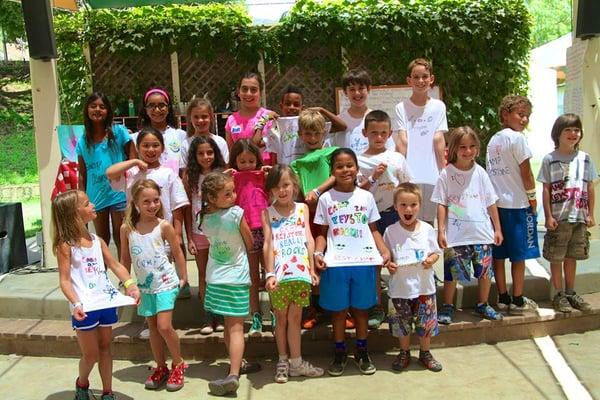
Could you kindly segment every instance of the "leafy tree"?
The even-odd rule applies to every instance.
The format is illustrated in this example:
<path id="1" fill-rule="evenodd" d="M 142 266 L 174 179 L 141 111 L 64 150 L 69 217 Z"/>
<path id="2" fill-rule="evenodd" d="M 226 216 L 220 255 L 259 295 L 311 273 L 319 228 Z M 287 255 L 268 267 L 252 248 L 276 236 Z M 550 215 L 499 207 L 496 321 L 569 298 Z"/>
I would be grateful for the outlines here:
<path id="1" fill-rule="evenodd" d="M 15 42 L 18 39 L 25 39 L 26 36 L 25 31 L 25 27 L 23 18 L 21 5 L 19 1 L 9 0 L 0 0 L 0 28 L 4 42 L 9 43 Z"/>
<path id="2" fill-rule="evenodd" d="M 531 36 L 532 46 L 534 48 L 556 39 L 571 31 L 571 18 L 572 0 L 526 0 L 525 2 L 533 20 Z"/>

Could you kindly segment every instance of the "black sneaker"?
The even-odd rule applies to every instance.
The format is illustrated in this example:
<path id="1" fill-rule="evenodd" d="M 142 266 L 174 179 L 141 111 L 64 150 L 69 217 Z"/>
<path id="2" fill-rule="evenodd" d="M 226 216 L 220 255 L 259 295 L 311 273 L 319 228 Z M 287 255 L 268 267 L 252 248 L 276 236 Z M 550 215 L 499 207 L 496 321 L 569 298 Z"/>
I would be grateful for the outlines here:
<path id="1" fill-rule="evenodd" d="M 373 364 L 371 360 L 367 351 L 365 350 L 358 350 L 354 356 L 355 362 L 356 362 L 361 373 L 367 375 L 371 375 L 376 372 L 376 368 Z"/>
<path id="2" fill-rule="evenodd" d="M 90 396 L 89 387 L 82 387 L 78 385 L 77 381 L 76 380 L 76 385 L 75 396 L 74 400 L 90 400 Z"/>
<path id="3" fill-rule="evenodd" d="M 334 353 L 334 358 L 329 366 L 327 371 L 330 376 L 340 376 L 343 374 L 347 361 L 347 355 L 346 351 L 340 351 L 336 350 Z"/>

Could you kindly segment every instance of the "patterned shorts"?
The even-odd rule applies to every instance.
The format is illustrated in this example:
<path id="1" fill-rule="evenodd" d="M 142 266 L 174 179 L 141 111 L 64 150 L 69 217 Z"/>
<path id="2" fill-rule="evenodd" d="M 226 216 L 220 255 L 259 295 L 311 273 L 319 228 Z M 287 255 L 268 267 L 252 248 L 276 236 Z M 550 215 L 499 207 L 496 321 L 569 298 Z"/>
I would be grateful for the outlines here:
<path id="1" fill-rule="evenodd" d="M 264 233 L 262 228 L 257 228 L 255 229 L 251 229 L 251 233 L 253 241 L 253 245 L 251 251 L 249 252 L 254 253 L 261 251 L 262 251 L 264 242 Z"/>
<path id="2" fill-rule="evenodd" d="M 392 302 L 397 314 L 389 317 L 389 325 L 392 336 L 401 337 L 409 336 L 414 331 L 419 337 L 427 337 L 436 336 L 439 332 L 438 327 L 436 305 L 436 294 L 422 295 L 416 298 L 411 299 L 393 298 Z"/>
<path id="3" fill-rule="evenodd" d="M 472 276 L 478 279 L 485 278 L 489 279 L 493 278 L 492 257 L 492 245 L 488 244 L 478 244 L 474 245 L 464 245 L 444 249 L 444 281 L 451 281 L 457 280 L 465 282 L 470 281 Z"/>
<path id="4" fill-rule="evenodd" d="M 245 285 L 211 284 L 207 284 L 204 303 L 205 310 L 218 315 L 236 317 L 245 317 L 249 312 L 249 286 Z"/>
<path id="5" fill-rule="evenodd" d="M 287 309 L 288 306 L 293 303 L 301 307 L 306 307 L 310 305 L 311 291 L 311 284 L 304 281 L 289 281 L 285 282 L 279 283 L 276 290 L 270 293 L 272 308 L 279 311 Z"/>

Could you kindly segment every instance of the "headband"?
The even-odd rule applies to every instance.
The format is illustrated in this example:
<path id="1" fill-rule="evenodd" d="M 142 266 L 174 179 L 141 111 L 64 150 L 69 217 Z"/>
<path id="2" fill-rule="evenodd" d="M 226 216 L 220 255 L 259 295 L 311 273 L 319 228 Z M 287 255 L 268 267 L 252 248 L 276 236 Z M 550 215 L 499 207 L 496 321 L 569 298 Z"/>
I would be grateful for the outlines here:
<path id="1" fill-rule="evenodd" d="M 144 96 L 144 103 L 146 103 L 147 99 L 153 94 L 159 94 L 165 97 L 168 103 L 170 103 L 170 98 L 166 91 L 163 90 L 158 88 L 152 88 L 147 91 Z"/>

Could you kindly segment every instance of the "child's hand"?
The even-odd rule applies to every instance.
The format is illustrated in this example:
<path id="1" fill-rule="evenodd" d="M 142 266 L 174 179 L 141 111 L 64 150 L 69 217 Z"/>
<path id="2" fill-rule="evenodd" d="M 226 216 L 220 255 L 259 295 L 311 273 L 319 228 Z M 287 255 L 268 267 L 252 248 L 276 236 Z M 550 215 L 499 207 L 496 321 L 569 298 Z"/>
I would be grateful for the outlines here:
<path id="1" fill-rule="evenodd" d="M 237 172 L 234 168 L 229 168 L 225 170 L 224 169 L 223 173 L 228 175 L 233 176 L 234 173 Z"/>
<path id="2" fill-rule="evenodd" d="M 312 190 L 305 196 L 305 202 L 309 205 L 316 205 L 318 198 L 317 194 Z"/>
<path id="3" fill-rule="evenodd" d="M 381 254 L 383 260 L 382 262 L 382 266 L 387 268 L 387 267 L 390 263 L 391 257 L 390 253 L 386 248 Z"/>
<path id="4" fill-rule="evenodd" d="M 140 294 L 138 286 L 134 283 L 133 283 L 125 290 L 126 294 L 126 295 L 131 297 L 135 300 L 135 304 L 138 305 L 140 302 Z"/>
<path id="5" fill-rule="evenodd" d="M 136 163 L 138 168 L 142 171 L 146 171 L 148 168 L 148 164 L 145 162 L 139 159 L 138 159 Z"/>
<path id="6" fill-rule="evenodd" d="M 387 169 L 387 164 L 385 163 L 380 163 L 375 169 L 372 174 L 371 176 L 373 180 L 378 180 L 381 176 Z"/>
<path id="7" fill-rule="evenodd" d="M 533 200 L 529 200 L 529 203 L 532 209 L 532 212 L 535 216 L 537 213 L 537 200 L 535 199 L 531 199 Z"/>
<path id="8" fill-rule="evenodd" d="M 311 276 L 312 286 L 318 286 L 320 282 L 320 276 L 315 273 L 311 272 Z"/>
<path id="9" fill-rule="evenodd" d="M 270 292 L 276 290 L 277 286 L 277 281 L 275 277 L 273 276 L 271 276 L 266 280 L 265 285 L 265 289 Z"/>
<path id="10" fill-rule="evenodd" d="M 196 255 L 197 250 L 194 242 L 192 241 L 194 240 L 189 240 L 188 243 L 188 250 L 192 255 Z"/>
<path id="11" fill-rule="evenodd" d="M 270 171 L 271 171 L 273 167 L 270 165 L 265 165 L 261 167 L 261 171 L 266 174 L 270 173 Z"/>
<path id="12" fill-rule="evenodd" d="M 595 222 L 594 216 L 593 215 L 589 215 L 586 219 L 587 227 L 591 227 L 590 228 L 596 225 Z"/>
<path id="13" fill-rule="evenodd" d="M 324 256 L 320 254 L 316 255 L 314 255 L 314 259 L 316 267 L 321 270 L 324 270 L 327 266 L 324 260 Z"/>
<path id="14" fill-rule="evenodd" d="M 84 320 L 87 316 L 87 315 L 83 310 L 83 309 L 82 305 L 77 305 L 73 310 L 72 314 L 75 319 L 75 320 L 80 321 Z"/>
<path id="15" fill-rule="evenodd" d="M 428 269 L 432 267 L 434 263 L 438 260 L 439 256 L 438 254 L 434 253 L 430 254 L 428 256 L 422 263 L 425 269 Z"/>
<path id="16" fill-rule="evenodd" d="M 440 247 L 440 248 L 444 249 L 448 247 L 446 238 L 445 233 L 440 230 L 439 232 L 438 230 L 438 244 Z"/>
<path id="17" fill-rule="evenodd" d="M 501 230 L 496 230 L 494 233 L 494 243 L 496 246 L 500 246 L 502 244 L 503 240 L 503 236 Z"/>
<path id="18" fill-rule="evenodd" d="M 547 230 L 553 231 L 558 227 L 558 223 L 554 217 L 550 217 L 546 219 L 545 226 Z"/>
<path id="19" fill-rule="evenodd" d="M 265 114 L 269 116 L 269 119 L 274 120 L 280 117 L 279 116 L 275 111 L 270 110 Z"/>
<path id="20" fill-rule="evenodd" d="M 398 267 L 394 262 L 390 262 L 389 264 L 388 262 L 387 268 L 390 273 L 390 274 L 394 274 L 397 271 Z"/>

